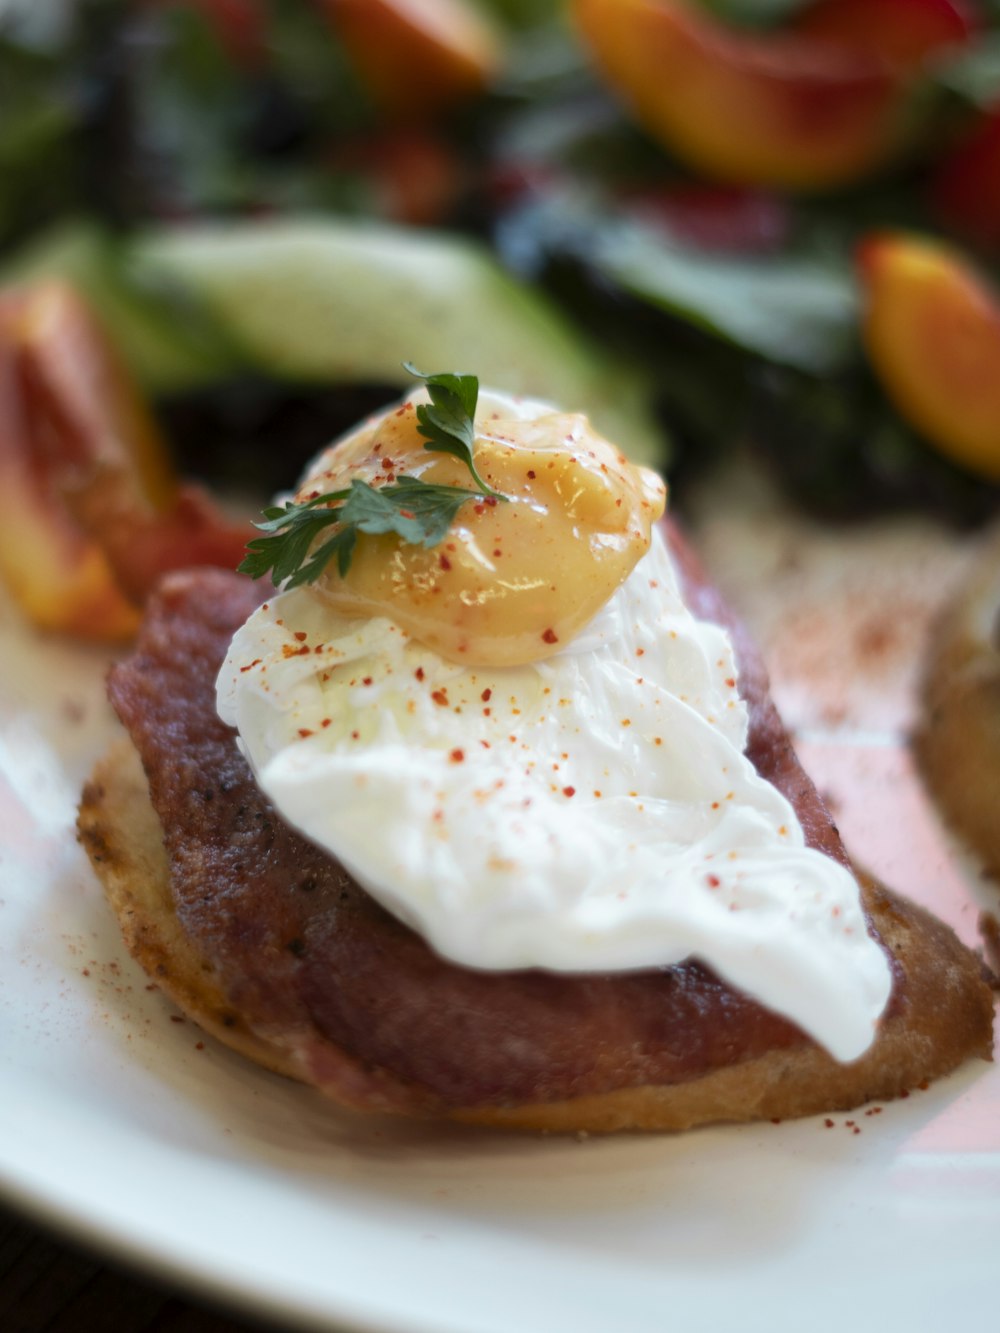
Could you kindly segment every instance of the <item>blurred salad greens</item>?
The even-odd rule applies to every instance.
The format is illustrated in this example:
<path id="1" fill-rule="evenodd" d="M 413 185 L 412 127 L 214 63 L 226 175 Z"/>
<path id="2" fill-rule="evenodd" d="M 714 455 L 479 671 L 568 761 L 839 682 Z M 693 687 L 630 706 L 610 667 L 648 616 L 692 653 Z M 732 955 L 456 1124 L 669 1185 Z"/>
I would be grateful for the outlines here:
<path id="1" fill-rule="evenodd" d="M 230 477 L 253 457 L 266 485 L 288 480 L 289 452 L 309 455 L 324 435 L 404 381 L 402 359 L 472 371 L 503 386 L 586 407 L 634 452 L 680 473 L 704 466 L 735 445 L 751 449 L 802 504 L 843 517 L 891 506 L 921 506 L 974 522 L 995 512 L 1000 496 L 1000 0 L 439 0 L 415 7 L 398 0 L 10 0 L 0 8 L 0 275 L 12 282 L 57 275 L 74 282 L 105 322 L 194 469 Z"/>

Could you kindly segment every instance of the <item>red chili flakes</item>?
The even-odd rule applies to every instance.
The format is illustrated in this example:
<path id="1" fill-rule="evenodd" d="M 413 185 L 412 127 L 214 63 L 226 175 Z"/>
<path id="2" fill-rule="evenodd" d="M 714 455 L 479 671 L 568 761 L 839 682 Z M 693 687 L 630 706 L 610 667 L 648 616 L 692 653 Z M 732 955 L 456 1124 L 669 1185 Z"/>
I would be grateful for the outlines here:
<path id="1" fill-rule="evenodd" d="M 371 686 L 373 682 L 373 678 L 371 676 L 367 676 L 363 678 L 362 683 L 363 686 Z"/>
<path id="2" fill-rule="evenodd" d="M 735 688 L 736 682 L 734 678 L 730 677 L 725 680 L 726 686 L 730 688 Z"/>
<path id="3" fill-rule="evenodd" d="M 713 874 L 706 875 L 706 882 L 710 888 L 714 889 L 719 887 L 721 883 L 719 877 Z"/>
<path id="4" fill-rule="evenodd" d="M 434 703 L 440 706 L 444 707 L 448 706 L 449 701 L 446 689 L 438 689 L 433 691 L 431 697 Z"/>
<path id="5" fill-rule="evenodd" d="M 662 745 L 662 737 L 654 737 L 654 744 L 658 746 Z"/>
<path id="6" fill-rule="evenodd" d="M 423 667 L 419 667 L 415 670 L 414 675 L 417 680 L 421 682 L 425 679 L 425 673 Z"/>
<path id="7" fill-rule="evenodd" d="M 835 1122 L 831 1119 L 828 1118 L 824 1120 L 824 1126 L 827 1128 L 831 1128 L 835 1127 Z"/>
<path id="8" fill-rule="evenodd" d="M 544 642 L 551 644 L 557 643 L 559 640 L 554 630 L 550 627 L 543 632 L 541 636 Z"/>
<path id="9" fill-rule="evenodd" d="M 300 643 L 306 640 L 308 636 L 306 632 L 302 631 L 298 631 L 294 633 L 293 637 Z"/>
<path id="10" fill-rule="evenodd" d="M 443 552 L 439 557 L 439 567 L 444 571 L 450 571 L 452 567 L 451 562 Z"/>
<path id="11" fill-rule="evenodd" d="M 311 729 L 303 728 L 298 728 L 298 735 L 303 739 L 308 737 L 314 734 Z"/>
<path id="12" fill-rule="evenodd" d="M 321 723 L 321 727 L 324 729 L 328 728 L 331 724 L 332 719 L 328 718 L 324 718 Z"/>
<path id="13" fill-rule="evenodd" d="M 257 658 L 247 665 L 240 668 L 240 673 L 246 673 L 261 663 L 262 659 Z"/>
<path id="14" fill-rule="evenodd" d="M 565 786 L 562 790 L 564 796 L 571 799 L 575 794 L 575 787 L 571 786 Z"/>
<path id="15" fill-rule="evenodd" d="M 293 648 L 288 644 L 282 644 L 282 655 L 286 660 L 292 657 L 300 656 L 310 654 L 309 646 L 304 644 L 298 648 Z"/>
<path id="16" fill-rule="evenodd" d="M 356 741 L 360 739 L 360 732 L 356 730 L 351 732 L 351 739 Z"/>
<path id="17" fill-rule="evenodd" d="M 528 470 L 526 474 L 527 478 L 532 480 L 536 478 L 536 472 L 533 470 Z"/>
<path id="18" fill-rule="evenodd" d="M 627 718 L 621 720 L 621 727 L 629 727 L 631 724 L 631 720 Z"/>
<path id="19" fill-rule="evenodd" d="M 488 702 L 491 698 L 492 694 L 492 690 L 489 688 L 487 688 L 482 691 L 481 698 L 483 702 Z"/>
<path id="20" fill-rule="evenodd" d="M 381 461 L 380 467 L 386 471 L 392 471 L 394 468 L 394 463 L 392 459 L 388 457 L 384 457 Z"/>
<path id="21" fill-rule="evenodd" d="M 497 548 L 493 550 L 492 554 L 494 558 L 500 558 L 502 554 L 501 549 Z"/>
<path id="22" fill-rule="evenodd" d="M 465 757 L 464 750 L 460 748 L 455 748 L 450 753 L 449 757 L 452 763 L 460 763 L 464 761 Z"/>

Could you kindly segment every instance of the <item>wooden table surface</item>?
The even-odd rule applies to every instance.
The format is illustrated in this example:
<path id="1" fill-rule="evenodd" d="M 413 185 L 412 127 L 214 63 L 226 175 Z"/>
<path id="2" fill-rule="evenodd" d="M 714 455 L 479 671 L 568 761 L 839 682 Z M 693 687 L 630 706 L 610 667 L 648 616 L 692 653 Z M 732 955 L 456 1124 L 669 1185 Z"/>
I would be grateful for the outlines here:
<path id="1" fill-rule="evenodd" d="M 113 1265 L 101 1257 L 65 1240 L 11 1209 L 0 1205 L 0 1330 L 4 1333 L 267 1333 L 277 1326 L 231 1314 Z"/>

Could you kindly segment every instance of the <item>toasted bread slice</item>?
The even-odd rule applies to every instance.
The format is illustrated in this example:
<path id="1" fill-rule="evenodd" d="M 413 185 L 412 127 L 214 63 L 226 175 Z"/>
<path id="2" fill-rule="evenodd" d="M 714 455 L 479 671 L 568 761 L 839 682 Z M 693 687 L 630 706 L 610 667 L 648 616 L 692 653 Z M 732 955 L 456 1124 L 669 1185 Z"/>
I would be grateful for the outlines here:
<path id="1" fill-rule="evenodd" d="M 1000 878 L 1000 529 L 996 530 L 977 555 L 965 581 L 935 626 L 924 682 L 924 716 L 913 740 L 925 781 L 951 825 L 965 838 L 991 874 Z"/>
<path id="2" fill-rule="evenodd" d="M 486 1126 L 547 1131 L 681 1130 L 709 1122 L 788 1118 L 851 1108 L 871 1099 L 891 1099 L 919 1083 L 941 1077 L 971 1057 L 991 1059 L 993 999 L 975 956 L 938 919 L 867 879 L 862 879 L 864 899 L 873 924 L 899 970 L 901 1002 L 893 1004 L 872 1047 L 860 1060 L 841 1065 L 812 1042 L 781 1048 L 684 1081 L 654 1086 L 635 1086 L 559 1100 L 470 1106 L 426 1105 L 425 1112 Z M 179 924 L 160 822 L 154 811 L 137 751 L 124 740 L 99 764 L 85 790 L 79 818 L 80 835 L 119 921 L 130 952 L 182 1010 L 219 1040 L 273 1071 L 314 1081 L 289 1049 L 252 1029 L 226 994 L 214 966 Z M 370 1099 L 343 1097 L 343 1080 L 330 1090 L 338 1099 L 375 1109 Z M 358 1064 L 348 1052 L 330 1052 L 348 1066 Z M 367 1071 L 356 1066 L 359 1087 Z M 406 1108 L 421 1113 L 419 1100 Z"/>

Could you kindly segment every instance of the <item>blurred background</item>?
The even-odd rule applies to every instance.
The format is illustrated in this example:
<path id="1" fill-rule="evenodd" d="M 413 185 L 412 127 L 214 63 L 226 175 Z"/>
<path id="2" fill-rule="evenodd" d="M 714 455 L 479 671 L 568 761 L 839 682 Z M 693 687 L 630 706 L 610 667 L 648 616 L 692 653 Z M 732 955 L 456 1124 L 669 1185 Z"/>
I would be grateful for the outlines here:
<path id="1" fill-rule="evenodd" d="M 433 358 L 507 387 L 564 399 L 574 393 L 630 450 L 682 478 L 736 447 L 748 449 L 801 506 L 841 518 L 899 506 L 932 509 L 963 525 L 985 519 L 1000 495 L 1000 0 L 76 0 L 8 0 L 0 9 L 0 273 L 6 285 L 64 278 L 81 294 L 151 402 L 185 472 L 273 489 L 328 436 L 403 385 L 402 356 L 428 359 L 417 339 L 433 330 Z"/>

